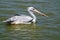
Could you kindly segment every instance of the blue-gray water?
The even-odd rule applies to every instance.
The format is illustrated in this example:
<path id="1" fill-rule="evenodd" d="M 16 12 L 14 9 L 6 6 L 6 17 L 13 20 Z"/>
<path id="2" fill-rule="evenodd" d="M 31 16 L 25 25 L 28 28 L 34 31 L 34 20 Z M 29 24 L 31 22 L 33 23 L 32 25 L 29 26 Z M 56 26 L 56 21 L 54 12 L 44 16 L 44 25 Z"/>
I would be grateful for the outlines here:
<path id="1" fill-rule="evenodd" d="M 60 0 L 0 0 L 0 40 L 60 40 Z M 24 25 L 7 25 L 1 22 L 7 19 L 8 18 L 9 18 L 15 14 L 24 14 L 29 15 L 26 8 L 30 6 L 33 6 L 34 7 L 40 11 L 48 15 L 50 17 L 45 17 L 41 16 L 38 14 L 36 14 L 37 18 L 37 23 L 36 24 Z"/>

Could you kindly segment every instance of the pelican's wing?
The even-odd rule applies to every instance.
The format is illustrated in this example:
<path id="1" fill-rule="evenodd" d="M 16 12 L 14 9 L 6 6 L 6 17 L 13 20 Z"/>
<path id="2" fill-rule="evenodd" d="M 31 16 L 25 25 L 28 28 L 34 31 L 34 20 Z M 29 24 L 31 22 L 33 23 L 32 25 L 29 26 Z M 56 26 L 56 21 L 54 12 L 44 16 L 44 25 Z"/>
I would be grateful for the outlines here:
<path id="1" fill-rule="evenodd" d="M 16 16 L 15 19 L 16 17 L 16 21 L 18 21 L 22 23 L 25 23 L 30 21 L 34 18 L 29 17 L 31 16 L 22 15 L 20 16 Z"/>
<path id="2" fill-rule="evenodd" d="M 20 16 L 14 16 L 2 22 L 16 22 L 25 23 L 30 21 L 34 18 L 29 17 L 31 16 L 22 15 Z"/>

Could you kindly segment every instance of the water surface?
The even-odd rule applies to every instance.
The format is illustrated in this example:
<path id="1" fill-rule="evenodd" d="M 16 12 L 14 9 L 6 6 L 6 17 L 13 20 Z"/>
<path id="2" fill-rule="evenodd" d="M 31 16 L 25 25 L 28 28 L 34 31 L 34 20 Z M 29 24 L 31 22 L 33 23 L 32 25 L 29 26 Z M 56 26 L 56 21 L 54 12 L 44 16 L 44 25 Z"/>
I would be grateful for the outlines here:
<path id="1" fill-rule="evenodd" d="M 0 40 L 60 40 L 60 0 L 0 0 Z M 37 23 L 36 24 L 24 25 L 7 25 L 3 23 L 2 22 L 2 21 L 7 19 L 8 18 L 9 18 L 15 14 L 22 14 L 29 15 L 29 13 L 27 11 L 27 7 L 30 7 L 28 6 L 33 6 L 34 7 L 40 11 L 48 15 L 50 17 L 45 17 L 38 15 L 40 14 L 37 15 L 36 13 L 37 19 Z"/>

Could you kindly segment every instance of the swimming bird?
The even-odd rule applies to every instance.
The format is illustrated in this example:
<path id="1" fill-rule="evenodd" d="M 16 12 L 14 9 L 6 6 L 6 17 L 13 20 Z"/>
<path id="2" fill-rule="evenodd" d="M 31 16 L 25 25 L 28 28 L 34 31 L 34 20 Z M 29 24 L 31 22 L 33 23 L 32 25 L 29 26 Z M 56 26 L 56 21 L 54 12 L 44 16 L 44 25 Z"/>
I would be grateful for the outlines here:
<path id="1" fill-rule="evenodd" d="M 27 24 L 36 23 L 36 15 L 35 17 L 34 13 L 38 13 L 44 16 L 49 17 L 47 15 L 43 14 L 43 13 L 38 11 L 38 10 L 33 7 L 28 7 L 27 10 L 30 14 L 32 16 L 22 15 L 16 14 L 16 15 L 12 17 L 7 19 L 8 20 L 6 20 L 2 22 L 13 24 Z"/>

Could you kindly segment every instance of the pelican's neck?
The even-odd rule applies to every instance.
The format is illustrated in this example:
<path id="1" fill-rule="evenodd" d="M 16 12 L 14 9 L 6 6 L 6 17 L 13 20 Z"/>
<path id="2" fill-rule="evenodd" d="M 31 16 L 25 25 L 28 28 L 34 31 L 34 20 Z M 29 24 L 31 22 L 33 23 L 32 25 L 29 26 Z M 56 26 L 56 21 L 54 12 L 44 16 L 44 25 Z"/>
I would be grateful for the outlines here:
<path id="1" fill-rule="evenodd" d="M 32 13 L 34 12 L 29 11 L 30 15 L 33 17 L 33 21 L 35 24 L 36 20 L 36 16 Z"/>

